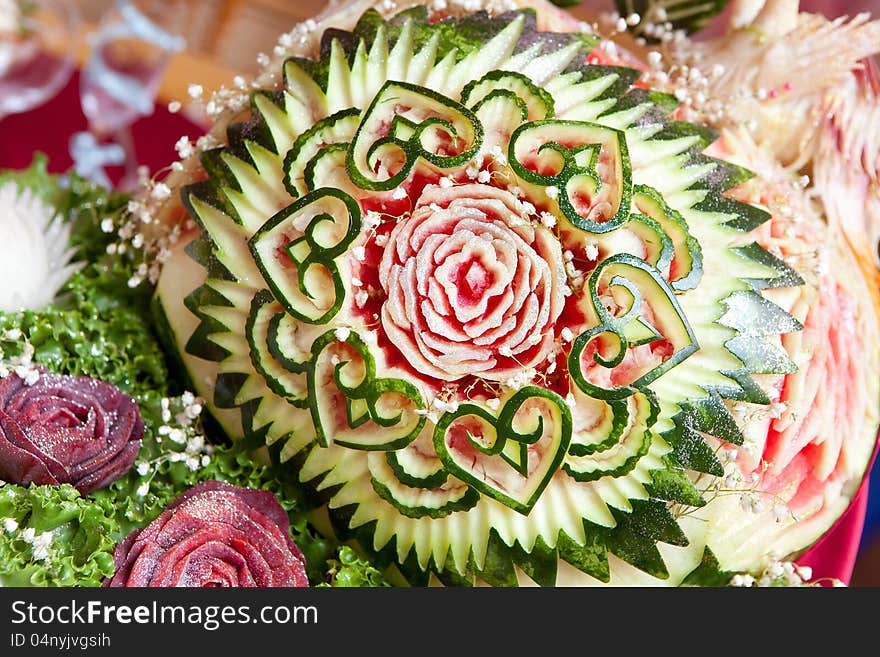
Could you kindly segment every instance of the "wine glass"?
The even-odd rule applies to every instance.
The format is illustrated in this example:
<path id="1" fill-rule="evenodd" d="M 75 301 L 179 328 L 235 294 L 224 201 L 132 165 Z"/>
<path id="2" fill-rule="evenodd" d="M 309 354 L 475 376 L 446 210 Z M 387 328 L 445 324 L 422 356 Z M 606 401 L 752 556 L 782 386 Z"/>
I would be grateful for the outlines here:
<path id="1" fill-rule="evenodd" d="M 125 151 L 125 172 L 117 187 L 129 191 L 136 185 L 138 162 L 130 127 L 136 120 L 153 112 L 156 96 L 163 76 L 172 56 L 185 47 L 186 41 L 180 34 L 185 28 L 192 4 L 190 0 L 118 0 L 103 16 L 96 29 L 89 36 L 90 53 L 80 77 L 80 95 L 82 108 L 89 124 L 89 131 L 99 142 L 112 137 Z"/>
<path id="2" fill-rule="evenodd" d="M 6 115 L 24 112 L 40 105 L 55 96 L 69 80 L 73 71 L 79 21 L 79 14 L 75 4 L 69 0 L 0 0 L 0 121 Z"/>

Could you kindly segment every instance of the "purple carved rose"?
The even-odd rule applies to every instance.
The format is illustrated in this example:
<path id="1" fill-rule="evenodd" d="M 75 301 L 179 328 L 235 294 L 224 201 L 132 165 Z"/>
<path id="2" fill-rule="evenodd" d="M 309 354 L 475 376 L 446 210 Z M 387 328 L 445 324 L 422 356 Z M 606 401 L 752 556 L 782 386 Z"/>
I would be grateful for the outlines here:
<path id="1" fill-rule="evenodd" d="M 137 403 L 130 397 L 111 384 L 85 376 L 57 375 L 41 367 L 36 369 L 35 380 L 25 379 L 13 372 L 0 380 L 0 479 L 17 484 L 71 484 L 83 495 L 109 484 L 127 473 L 135 459 L 144 433 L 144 426 Z"/>
<path id="2" fill-rule="evenodd" d="M 114 553 L 115 573 L 104 585 L 111 587 L 307 587 L 308 583 L 303 555 L 288 533 L 289 519 L 284 509 L 271 492 L 240 487 L 217 481 L 208 481 L 197 485 L 179 497 L 149 525 L 132 533 L 118 545 Z"/>

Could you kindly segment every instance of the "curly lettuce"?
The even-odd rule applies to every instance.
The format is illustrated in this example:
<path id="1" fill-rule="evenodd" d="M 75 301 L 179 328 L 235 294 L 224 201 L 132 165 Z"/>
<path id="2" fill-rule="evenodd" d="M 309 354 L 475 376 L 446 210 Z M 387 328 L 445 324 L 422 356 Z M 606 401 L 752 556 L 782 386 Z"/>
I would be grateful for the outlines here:
<path id="1" fill-rule="evenodd" d="M 343 545 L 338 548 L 335 555 L 328 560 L 328 567 L 327 571 L 329 578 L 321 586 L 342 587 L 384 587 L 390 585 L 379 570 L 349 546 Z"/>
<path id="2" fill-rule="evenodd" d="M 0 485 L 0 586 L 99 586 L 103 579 L 113 573 L 112 552 L 116 542 L 115 531 L 117 523 L 113 516 L 112 507 L 92 499 L 83 498 L 71 485 L 22 487 L 10 484 Z"/>

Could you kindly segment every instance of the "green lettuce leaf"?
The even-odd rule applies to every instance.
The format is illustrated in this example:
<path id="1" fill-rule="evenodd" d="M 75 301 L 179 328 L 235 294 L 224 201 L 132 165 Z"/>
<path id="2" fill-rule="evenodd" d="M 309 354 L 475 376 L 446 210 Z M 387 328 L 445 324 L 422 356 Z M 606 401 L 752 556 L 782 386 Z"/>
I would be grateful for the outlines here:
<path id="1" fill-rule="evenodd" d="M 343 545 L 338 548 L 335 555 L 328 560 L 328 568 L 327 573 L 330 578 L 319 586 L 342 587 L 386 587 L 390 585 L 386 579 L 382 576 L 381 572 L 349 546 Z"/>
<path id="2" fill-rule="evenodd" d="M 85 499 L 70 485 L 25 487 L 7 484 L 0 486 L 0 586 L 99 586 L 105 577 L 113 573 L 114 529 L 116 525 L 111 509 L 95 500 Z"/>

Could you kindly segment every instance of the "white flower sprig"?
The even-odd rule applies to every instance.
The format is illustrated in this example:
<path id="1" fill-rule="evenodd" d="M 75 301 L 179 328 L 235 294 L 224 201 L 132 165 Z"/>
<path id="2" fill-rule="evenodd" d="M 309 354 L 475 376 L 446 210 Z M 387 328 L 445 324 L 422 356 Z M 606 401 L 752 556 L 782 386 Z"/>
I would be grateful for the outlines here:
<path id="1" fill-rule="evenodd" d="M 202 432 L 199 420 L 203 409 L 203 400 L 188 391 L 175 398 L 162 398 L 160 404 L 163 424 L 158 427 L 155 438 L 157 443 L 170 445 L 159 456 L 149 460 L 141 459 L 135 463 L 135 471 L 143 478 L 135 492 L 136 496 L 142 498 L 148 494 L 152 480 L 159 471 L 161 464 L 182 462 L 192 473 L 210 465 L 214 449 Z"/>
<path id="2" fill-rule="evenodd" d="M 33 361 L 35 349 L 20 329 L 12 328 L 0 333 L 0 378 L 5 378 L 11 374 L 15 374 L 23 380 L 26 385 L 30 386 L 38 381 L 40 374 Z"/>
<path id="3" fill-rule="evenodd" d="M 756 576 L 749 573 L 739 573 L 733 576 L 728 585 L 735 587 L 789 587 L 820 586 L 827 583 L 834 587 L 843 587 L 847 585 L 840 580 L 831 578 L 814 580 L 812 567 L 802 566 L 790 561 L 785 561 L 772 557 L 761 573 Z"/>

